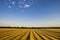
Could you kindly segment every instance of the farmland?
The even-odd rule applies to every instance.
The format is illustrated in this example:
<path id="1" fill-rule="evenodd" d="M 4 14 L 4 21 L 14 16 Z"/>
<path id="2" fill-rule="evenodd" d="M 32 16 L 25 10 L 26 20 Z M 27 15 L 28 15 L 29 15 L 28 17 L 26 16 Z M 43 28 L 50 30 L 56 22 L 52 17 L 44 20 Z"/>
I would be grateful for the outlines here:
<path id="1" fill-rule="evenodd" d="M 0 40 L 60 40 L 60 28 L 55 28 L 57 29 L 52 28 L 48 29 L 50 28 L 45 29 L 47 28 L 43 29 L 45 28 L 38 29 L 34 28 L 36 29 L 30 28 L 31 29 L 25 28 L 26 29 L 20 28 L 0 28 Z"/>

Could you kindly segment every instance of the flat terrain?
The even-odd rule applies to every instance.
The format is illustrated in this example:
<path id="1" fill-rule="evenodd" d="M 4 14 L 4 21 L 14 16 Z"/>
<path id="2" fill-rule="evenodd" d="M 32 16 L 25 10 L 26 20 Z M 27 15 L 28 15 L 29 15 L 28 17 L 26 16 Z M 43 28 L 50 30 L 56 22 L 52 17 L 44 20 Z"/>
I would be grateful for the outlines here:
<path id="1" fill-rule="evenodd" d="M 0 40 L 60 40 L 60 29 L 55 28 L 57 29 L 51 28 L 53 29 L 49 28 L 51 29 L 42 29 L 44 28 L 40 29 L 25 29 L 19 28 L 21 29 L 17 28 L 0 28 Z"/>

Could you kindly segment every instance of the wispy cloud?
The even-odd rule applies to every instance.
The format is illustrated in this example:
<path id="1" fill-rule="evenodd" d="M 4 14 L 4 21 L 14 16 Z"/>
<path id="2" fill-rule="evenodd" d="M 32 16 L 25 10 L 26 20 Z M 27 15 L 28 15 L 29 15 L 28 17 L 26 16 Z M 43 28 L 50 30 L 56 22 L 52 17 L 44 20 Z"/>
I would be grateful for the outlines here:
<path id="1" fill-rule="evenodd" d="M 24 8 L 28 8 L 32 5 L 27 4 L 25 4 Z"/>

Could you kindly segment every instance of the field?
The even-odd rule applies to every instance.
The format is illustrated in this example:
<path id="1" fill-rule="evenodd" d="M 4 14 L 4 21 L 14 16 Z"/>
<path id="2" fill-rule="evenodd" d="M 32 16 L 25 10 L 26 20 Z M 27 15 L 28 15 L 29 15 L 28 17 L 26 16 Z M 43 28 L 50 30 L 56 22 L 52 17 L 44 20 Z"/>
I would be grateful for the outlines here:
<path id="1" fill-rule="evenodd" d="M 48 29 L 50 28 L 44 29 L 45 28 L 38 29 L 34 29 L 32 28 L 28 29 L 24 28 L 26 29 L 20 28 L 0 28 L 0 40 L 60 40 L 60 28 L 56 28 L 56 29 L 53 28 L 51 29 L 52 28 Z"/>

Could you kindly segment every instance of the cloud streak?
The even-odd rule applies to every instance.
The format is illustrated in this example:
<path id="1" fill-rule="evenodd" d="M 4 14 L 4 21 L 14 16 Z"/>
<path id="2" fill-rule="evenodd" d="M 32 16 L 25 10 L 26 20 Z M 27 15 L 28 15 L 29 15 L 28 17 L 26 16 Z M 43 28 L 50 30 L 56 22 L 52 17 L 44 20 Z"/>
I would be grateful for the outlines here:
<path id="1" fill-rule="evenodd" d="M 28 8 L 32 5 L 25 4 L 24 8 Z"/>

